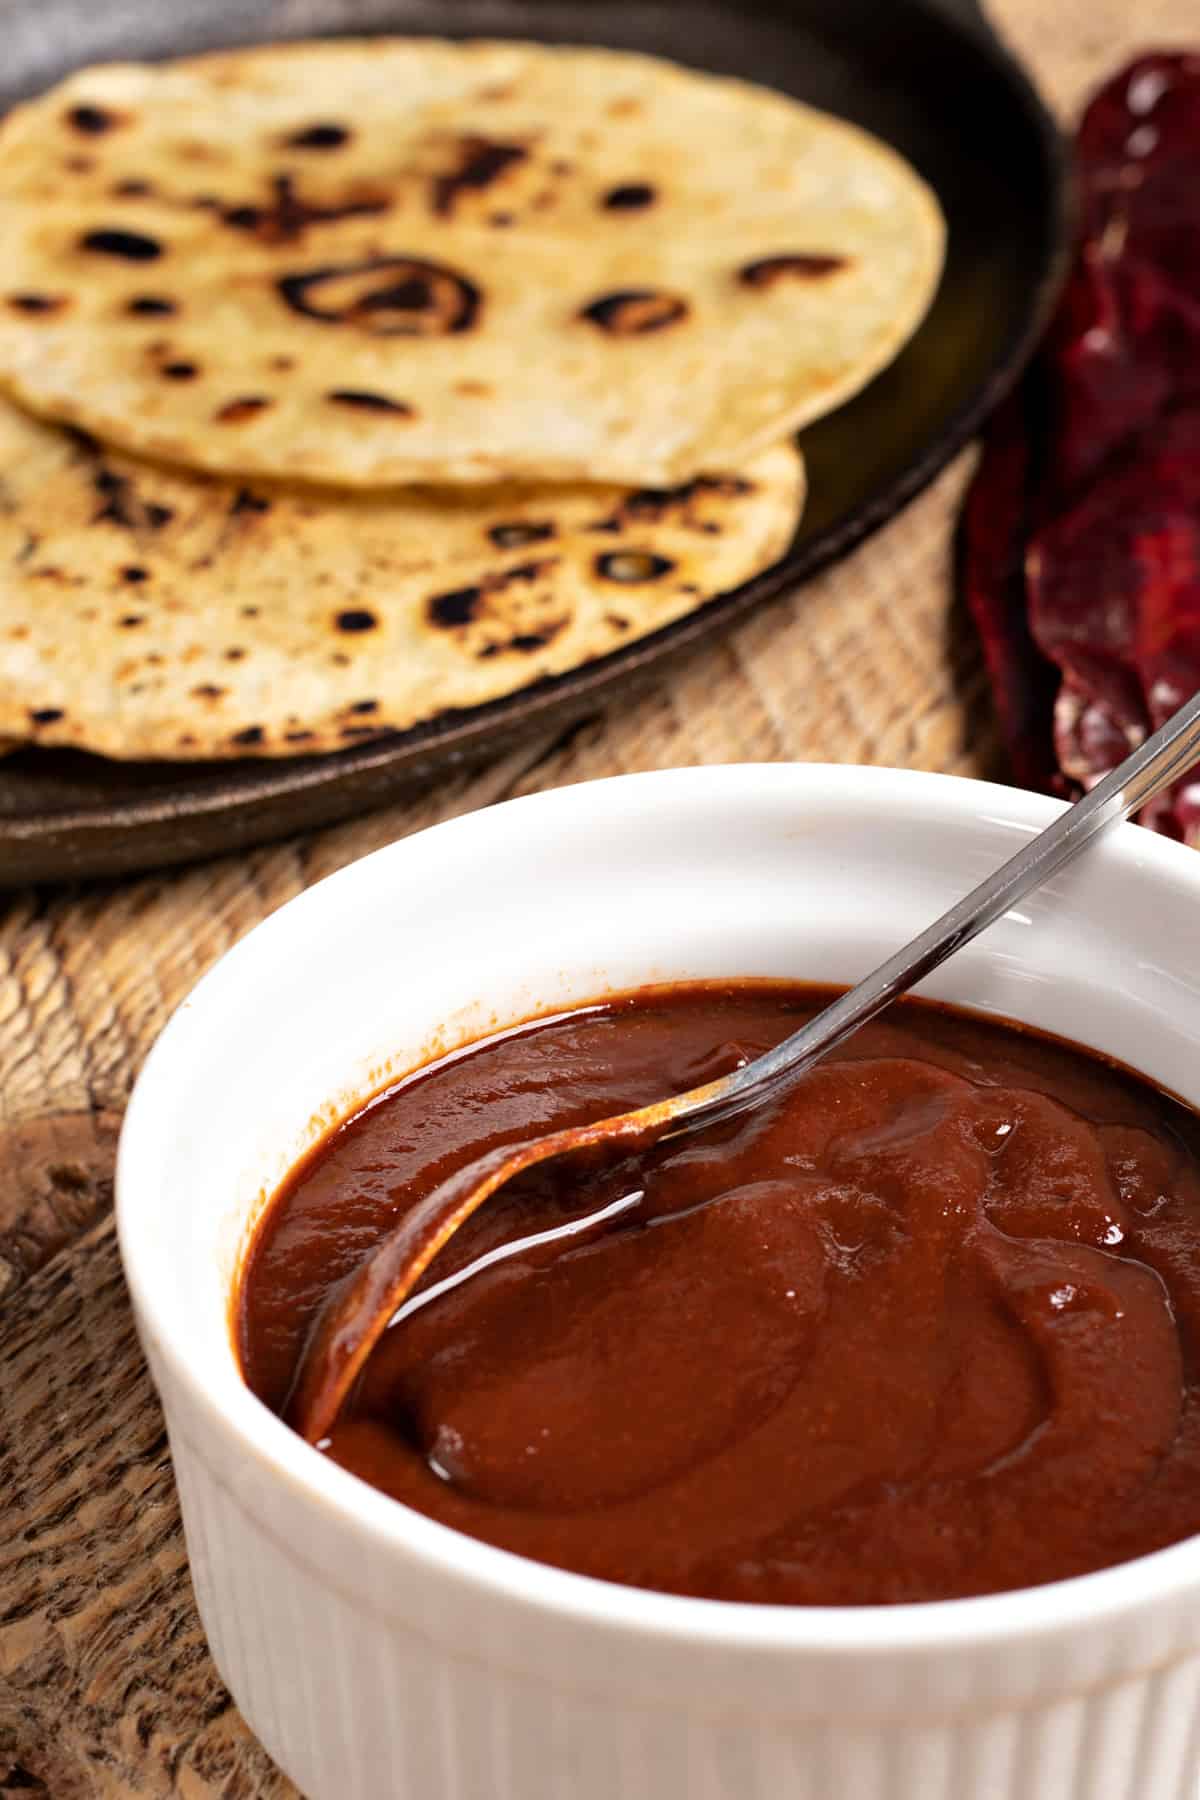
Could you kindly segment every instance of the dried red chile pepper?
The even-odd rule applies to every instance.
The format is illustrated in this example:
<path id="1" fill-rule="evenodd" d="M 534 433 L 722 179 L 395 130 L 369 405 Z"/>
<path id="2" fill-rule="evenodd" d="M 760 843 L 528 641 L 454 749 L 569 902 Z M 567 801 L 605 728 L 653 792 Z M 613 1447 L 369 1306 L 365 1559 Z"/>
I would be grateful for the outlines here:
<path id="1" fill-rule="evenodd" d="M 964 526 L 964 576 L 1016 775 L 1025 784 L 1071 795 L 1092 784 L 1200 686 L 1200 55 L 1156 54 L 1139 59 L 1100 91 L 1085 113 L 1077 138 L 1081 228 L 1075 264 L 1042 351 L 1021 388 L 994 420 L 967 504 Z M 1200 839 L 1200 780 L 1192 780 L 1148 808 L 1141 821 L 1174 836 Z"/>

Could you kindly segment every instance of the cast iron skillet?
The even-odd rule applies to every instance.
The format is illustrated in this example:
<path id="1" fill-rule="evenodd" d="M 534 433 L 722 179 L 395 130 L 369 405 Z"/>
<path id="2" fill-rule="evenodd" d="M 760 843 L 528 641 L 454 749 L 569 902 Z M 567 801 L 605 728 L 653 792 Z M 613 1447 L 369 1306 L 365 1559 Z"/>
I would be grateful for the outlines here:
<path id="1" fill-rule="evenodd" d="M 116 7 L 85 0 L 9 0 L 0 105 L 40 90 L 77 64 L 105 58 L 163 56 L 236 43 L 345 32 L 505 36 L 594 43 L 661 53 L 688 64 L 758 80 L 862 124 L 897 146 L 935 187 L 949 221 L 948 258 L 939 294 L 923 327 L 898 360 L 857 398 L 801 436 L 810 476 L 810 506 L 793 546 L 777 567 L 640 642 L 521 693 L 364 746 L 316 758 L 217 765 L 118 764 L 79 754 L 27 750 L 0 760 L 0 883 L 118 873 L 242 847 L 363 811 L 405 786 L 494 754 L 528 731 L 567 727 L 720 626 L 801 581 L 880 525 L 934 476 L 1014 381 L 1053 305 L 1069 236 L 1067 163 L 1061 139 L 1023 73 L 995 37 L 972 0 L 124 0 Z"/>

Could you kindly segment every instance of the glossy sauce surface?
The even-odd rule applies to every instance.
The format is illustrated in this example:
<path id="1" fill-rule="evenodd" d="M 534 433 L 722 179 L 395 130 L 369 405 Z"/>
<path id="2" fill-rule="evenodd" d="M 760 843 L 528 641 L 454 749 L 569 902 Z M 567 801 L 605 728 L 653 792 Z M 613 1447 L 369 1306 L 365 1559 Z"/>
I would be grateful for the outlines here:
<path id="1" fill-rule="evenodd" d="M 436 1260 L 429 1287 L 517 1239 L 556 1233 L 409 1310 L 386 1333 L 326 1447 L 330 1456 L 386 1492 L 446 1524 L 516 1552 L 602 1578 L 675 1592 L 759 1603 L 858 1604 L 940 1599 L 1035 1584 L 1123 1561 L 1200 1530 L 1200 1120 L 1144 1082 L 1067 1045 L 911 1001 L 895 1007 L 768 1109 L 624 1161 L 569 1159 L 533 1171 L 484 1208 Z M 271 1408 L 282 1410 L 306 1335 L 325 1297 L 434 1183 L 488 1147 L 623 1110 L 706 1080 L 780 1040 L 833 995 L 808 987 L 738 984 L 654 991 L 516 1030 L 415 1076 L 337 1131 L 292 1177 L 271 1205 L 247 1261 L 238 1307 L 239 1346 L 248 1383 Z M 605 1223 L 567 1230 L 638 1191 L 642 1200 Z"/>

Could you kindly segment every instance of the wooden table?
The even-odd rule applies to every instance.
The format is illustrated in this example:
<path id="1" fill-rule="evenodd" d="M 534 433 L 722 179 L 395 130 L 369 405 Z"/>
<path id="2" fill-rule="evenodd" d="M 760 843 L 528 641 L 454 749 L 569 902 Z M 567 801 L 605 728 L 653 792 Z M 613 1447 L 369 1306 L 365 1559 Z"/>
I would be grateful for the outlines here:
<path id="1" fill-rule="evenodd" d="M 565 736 L 536 739 L 498 765 L 350 825 L 175 874 L 0 898 L 0 1795 L 212 1797 L 281 1800 L 295 1791 L 252 1738 L 213 1670 L 193 1603 L 161 1416 L 133 1336 L 110 1220 L 114 1145 L 122 1109 L 142 1059 L 167 1016 L 206 968 L 248 928 L 311 882 L 378 846 L 449 816 L 521 793 L 629 770 L 736 760 L 840 759 L 992 777 L 1003 772 L 977 647 L 951 587 L 952 532 L 974 453 L 966 452 L 910 509 L 841 565 L 692 658 L 629 708 L 617 704 Z M 1093 84 L 1136 48 L 1200 40 L 1196 0 L 991 0 L 992 13 L 1066 118 Z"/>

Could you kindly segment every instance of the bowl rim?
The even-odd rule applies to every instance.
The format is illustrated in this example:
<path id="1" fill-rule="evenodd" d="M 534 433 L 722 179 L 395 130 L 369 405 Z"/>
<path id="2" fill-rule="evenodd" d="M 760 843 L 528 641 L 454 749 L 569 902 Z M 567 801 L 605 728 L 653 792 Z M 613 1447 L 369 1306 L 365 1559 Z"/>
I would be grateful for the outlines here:
<path id="1" fill-rule="evenodd" d="M 292 898 L 220 957 L 178 1006 L 151 1049 L 135 1084 L 120 1135 L 116 1180 L 116 1221 L 121 1258 L 142 1336 L 211 1427 L 246 1461 L 386 1557 L 414 1559 L 440 1580 L 580 1626 L 693 1648 L 786 1657 L 935 1652 L 1021 1642 L 1103 1624 L 1200 1584 L 1200 1534 L 1123 1564 L 1056 1582 L 965 1599 L 852 1607 L 774 1605 L 703 1599 L 626 1586 L 540 1563 L 460 1533 L 395 1501 L 319 1454 L 279 1420 L 245 1385 L 231 1353 L 226 1367 L 198 1369 L 175 1334 L 172 1313 L 153 1282 L 137 1232 L 138 1213 L 155 1191 L 154 1162 L 163 1150 L 175 1059 L 228 988 L 240 988 L 266 943 L 362 883 L 372 884 L 404 858 L 408 846 L 441 834 L 462 833 L 499 812 L 577 810 L 586 792 L 660 788 L 663 799 L 701 783 L 737 792 L 743 783 L 787 785 L 797 798 L 843 799 L 866 813 L 908 806 L 940 813 L 949 824 L 993 823 L 1030 836 L 1064 810 L 1065 802 L 1010 787 L 958 776 L 872 766 L 807 763 L 734 763 L 626 774 L 530 794 L 441 822 L 361 857 Z M 1200 857 L 1182 845 L 1127 823 L 1088 852 L 1200 894 Z M 336 1576 L 322 1568 L 319 1578 L 336 1586 Z"/>

